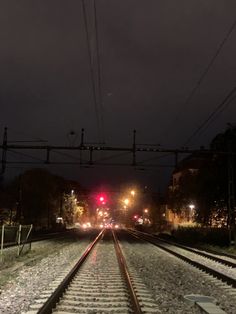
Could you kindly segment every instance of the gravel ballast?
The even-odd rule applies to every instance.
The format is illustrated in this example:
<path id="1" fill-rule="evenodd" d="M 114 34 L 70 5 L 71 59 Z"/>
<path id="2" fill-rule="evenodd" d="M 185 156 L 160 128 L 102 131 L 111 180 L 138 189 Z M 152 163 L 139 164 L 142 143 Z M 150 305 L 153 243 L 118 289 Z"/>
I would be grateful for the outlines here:
<path id="1" fill-rule="evenodd" d="M 34 262 L 33 265 L 25 265 L 10 275 L 10 279 L 1 287 L 0 302 L 0 314 L 17 314 L 26 312 L 29 307 L 40 294 L 57 276 L 61 272 L 68 268 L 68 272 L 71 267 L 78 259 L 89 244 L 89 240 L 81 240 L 74 243 L 62 244 L 58 244 L 56 249 L 53 241 L 50 246 L 48 240 L 46 245 L 50 253 L 48 256 L 41 258 L 38 262 Z M 39 251 L 42 247 L 44 242 L 39 242 Z M 33 243 L 33 247 L 37 250 L 37 244 Z M 5 269 L 3 273 L 7 273 Z"/>
<path id="2" fill-rule="evenodd" d="M 189 307 L 191 306 L 184 301 L 184 295 L 197 294 L 215 297 L 220 308 L 227 312 L 229 314 L 236 314 L 236 289 L 233 289 L 201 271 L 180 260 L 176 257 L 150 244 L 145 243 L 135 243 L 135 241 L 129 242 L 122 240 L 122 248 L 127 259 L 128 265 L 132 272 L 136 272 L 140 275 L 147 286 L 152 292 L 162 313 L 180 313 L 178 314 L 200 313 L 199 309 L 195 306 Z"/>
<path id="3" fill-rule="evenodd" d="M 213 297 L 217 300 L 217 304 L 228 314 L 236 314 L 236 289 L 231 288 L 217 280 L 151 244 L 141 242 L 137 243 L 136 240 L 127 240 L 126 237 L 120 237 L 122 250 L 125 255 L 131 276 L 134 278 L 138 277 L 150 292 L 153 299 L 156 303 L 161 313 L 186 314 L 197 314 L 201 312 L 196 306 L 192 306 L 184 301 L 184 296 L 191 294 L 199 294 Z M 0 314 L 21 314 L 26 313 L 29 309 L 30 304 L 34 304 L 44 290 L 54 281 L 58 274 L 70 270 L 71 266 L 77 261 L 89 243 L 89 239 L 73 242 L 58 244 L 55 250 L 55 242 L 51 244 L 47 242 L 48 254 L 32 263 L 23 266 L 13 273 L 10 278 L 5 284 L 1 286 L 0 303 Z M 38 250 L 43 251 L 43 244 L 41 241 Z M 0 276 L 2 276 L 2 270 Z"/>

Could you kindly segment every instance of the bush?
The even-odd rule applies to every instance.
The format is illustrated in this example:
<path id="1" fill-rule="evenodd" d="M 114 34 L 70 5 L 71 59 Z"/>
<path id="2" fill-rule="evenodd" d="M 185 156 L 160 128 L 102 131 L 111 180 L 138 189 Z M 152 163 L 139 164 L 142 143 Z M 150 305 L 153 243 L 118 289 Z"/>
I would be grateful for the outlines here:
<path id="1" fill-rule="evenodd" d="M 206 243 L 209 244 L 221 246 L 228 246 L 229 244 L 229 233 L 228 229 L 224 228 L 214 228 L 192 227 L 180 227 L 177 229 L 172 231 L 172 235 L 174 239 L 180 242 L 193 245 L 194 244 Z"/>

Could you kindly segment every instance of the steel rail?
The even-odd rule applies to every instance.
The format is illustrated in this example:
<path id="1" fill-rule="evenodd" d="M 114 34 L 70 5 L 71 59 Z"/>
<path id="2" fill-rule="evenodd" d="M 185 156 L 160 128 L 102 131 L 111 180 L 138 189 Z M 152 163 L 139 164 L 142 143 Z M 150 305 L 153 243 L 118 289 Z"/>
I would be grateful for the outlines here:
<path id="1" fill-rule="evenodd" d="M 164 242 L 168 244 L 174 245 L 188 251 L 196 254 L 210 259 L 214 261 L 216 261 L 222 264 L 229 266 L 233 268 L 236 268 L 236 261 L 234 262 L 229 261 L 213 255 L 207 253 L 207 251 L 205 252 L 199 250 L 201 249 L 193 248 L 177 243 L 173 242 L 174 241 L 169 241 L 165 239 L 159 238 L 161 237 L 156 237 L 154 236 L 157 240 Z M 230 257 L 233 259 L 233 258 L 236 259 L 235 255 L 234 257 Z M 216 252 L 213 254 L 217 254 Z M 153 235 L 151 235 L 152 237 L 153 237 Z"/>
<path id="2" fill-rule="evenodd" d="M 216 256 L 210 255 L 214 253 L 209 254 L 206 250 L 205 252 L 201 249 L 196 248 L 192 248 L 179 243 L 173 242 L 175 241 L 170 241 L 154 235 L 142 232 L 142 234 L 144 234 L 157 240 L 168 244 L 174 245 L 181 248 L 185 250 L 196 254 L 210 259 L 214 261 L 216 261 L 222 264 L 229 266 L 233 268 L 236 268 L 236 261 L 234 262 L 228 261 Z M 236 256 L 230 256 L 224 255 L 233 259 L 236 259 Z M 223 256 L 223 254 L 218 254 L 215 252 L 214 254 Z M 131 230 L 134 232 L 137 232 L 133 230 Z"/>
<path id="3" fill-rule="evenodd" d="M 206 273 L 210 274 L 235 288 L 236 288 L 236 280 L 213 269 L 198 262 L 194 261 L 191 259 L 176 252 L 172 251 L 172 250 L 167 248 L 159 243 L 157 243 L 158 240 L 149 236 L 148 234 L 142 234 L 134 232 L 133 232 L 129 230 L 127 232 L 131 235 L 137 238 L 150 243 L 175 256 L 192 265 L 201 270 L 205 271 Z"/>
<path id="4" fill-rule="evenodd" d="M 116 236 L 114 230 L 112 230 L 112 233 L 115 246 L 115 249 L 121 272 L 123 274 L 129 291 L 131 302 L 132 307 L 135 314 L 141 314 L 143 313 L 140 306 L 138 299 L 132 284 L 130 276 L 128 270 L 127 265 Z"/>
<path id="5" fill-rule="evenodd" d="M 51 314 L 56 305 L 70 283 L 78 271 L 79 269 L 85 261 L 92 249 L 99 240 L 103 234 L 105 230 L 102 230 L 92 243 L 88 246 L 83 254 L 79 260 L 69 273 L 61 283 L 56 289 L 45 303 L 39 310 L 37 313 L 40 314 Z"/>

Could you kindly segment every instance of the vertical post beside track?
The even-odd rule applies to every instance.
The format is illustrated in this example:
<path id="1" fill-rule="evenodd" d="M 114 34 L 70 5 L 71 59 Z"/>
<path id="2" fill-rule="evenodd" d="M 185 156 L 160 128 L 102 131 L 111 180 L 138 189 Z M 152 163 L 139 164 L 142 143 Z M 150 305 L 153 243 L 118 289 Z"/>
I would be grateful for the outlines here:
<path id="1" fill-rule="evenodd" d="M 4 230 L 5 228 L 4 227 L 6 226 L 2 225 L 1 232 L 1 262 L 3 259 L 3 252 L 4 238 Z"/>

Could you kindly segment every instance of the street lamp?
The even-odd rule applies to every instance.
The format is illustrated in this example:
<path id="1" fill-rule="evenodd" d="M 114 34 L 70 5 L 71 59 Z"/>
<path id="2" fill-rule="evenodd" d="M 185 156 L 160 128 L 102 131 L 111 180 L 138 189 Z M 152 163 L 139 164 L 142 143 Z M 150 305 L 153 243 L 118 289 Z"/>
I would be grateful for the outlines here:
<path id="1" fill-rule="evenodd" d="M 190 204 L 189 206 L 190 210 L 189 218 L 192 222 L 192 219 L 194 215 L 193 210 L 195 209 L 195 205 L 194 204 Z"/>
<path id="2" fill-rule="evenodd" d="M 127 205 L 129 204 L 129 199 L 126 198 L 124 201 L 124 204 Z"/>
<path id="3" fill-rule="evenodd" d="M 130 193 L 134 198 L 135 193 L 134 189 L 133 191 L 132 189 Z"/>

